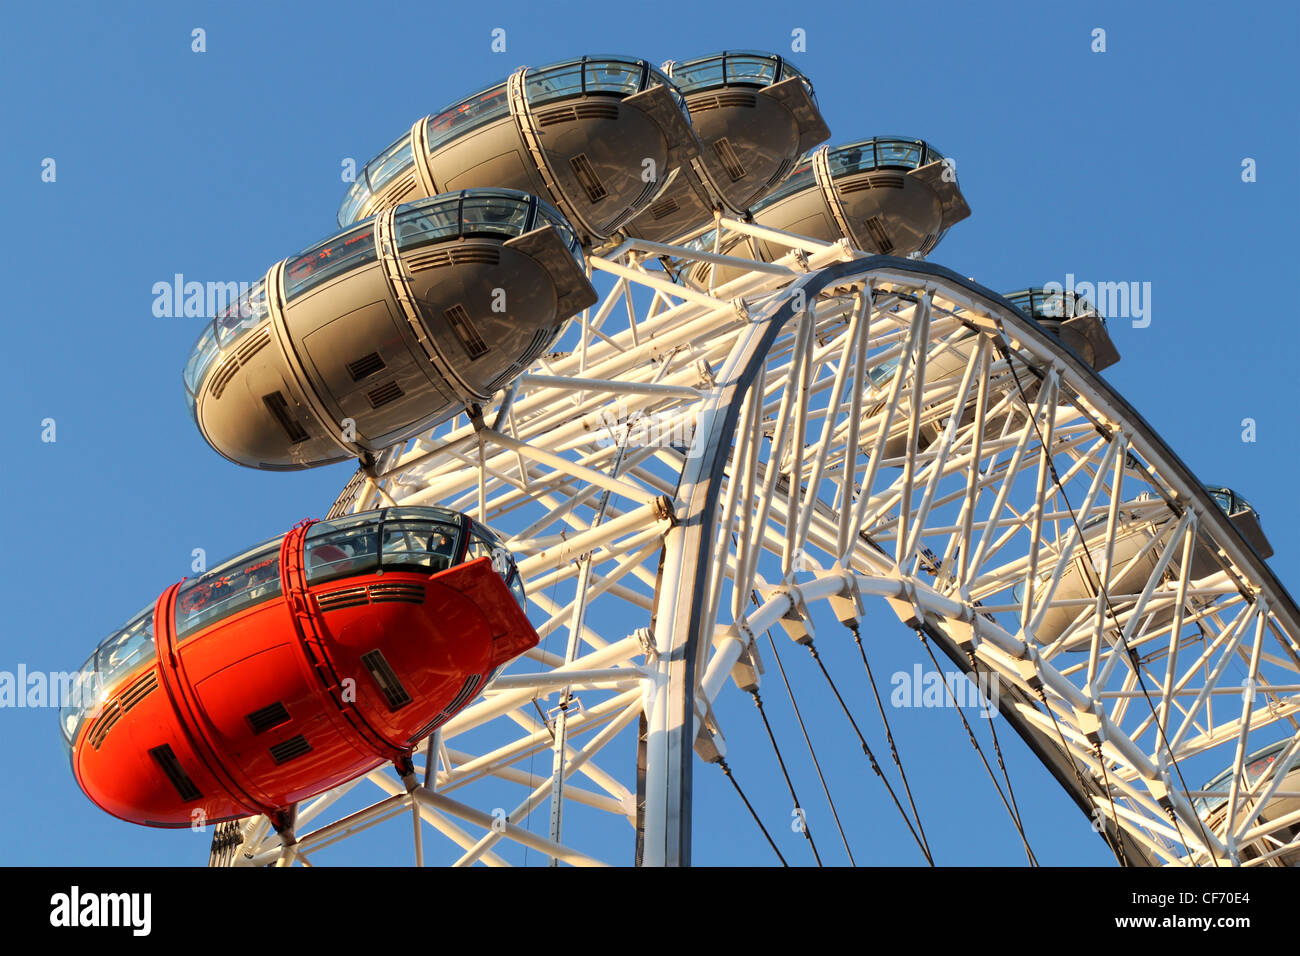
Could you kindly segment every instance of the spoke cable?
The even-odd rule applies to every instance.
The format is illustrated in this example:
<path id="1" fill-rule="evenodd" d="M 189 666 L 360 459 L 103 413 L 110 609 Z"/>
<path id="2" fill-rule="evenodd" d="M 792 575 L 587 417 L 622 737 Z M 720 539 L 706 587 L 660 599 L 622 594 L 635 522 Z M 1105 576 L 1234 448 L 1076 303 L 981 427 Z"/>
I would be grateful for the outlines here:
<path id="1" fill-rule="evenodd" d="M 1121 630 L 1116 629 L 1118 633 L 1117 642 L 1130 661 L 1141 692 L 1151 712 L 1160 741 L 1168 756 L 1184 793 L 1189 790 L 1176 757 L 1173 752 L 1143 677 L 1140 657 L 1128 642 Z M 1092 573 L 1097 580 L 1111 620 L 1119 621 L 1110 599 L 1108 582 L 1102 581 L 1076 513 L 1063 486 L 1049 449 L 1045 449 L 1049 471 L 1066 507 Z M 997 346 L 1012 372 L 1021 400 L 1028 408 L 1028 402 L 1015 365 L 1005 344 L 999 340 Z M 1189 855 L 1193 852 L 1183 832 L 1171 802 L 1165 809 Z M 1219 866 L 1217 855 L 1212 849 L 1203 821 L 1197 816 L 1197 822 L 1206 851 L 1215 867 Z M 1102 765 L 1103 774 L 1107 779 L 1106 787 L 1115 824 L 1119 826 L 1119 819 L 1114 814 L 1114 805 L 1103 760 Z M 1036 416 L 1031 414 L 1030 418 L 1041 447 L 1043 438 Z"/>
<path id="2" fill-rule="evenodd" d="M 750 692 L 761 718 L 779 764 L 801 825 L 800 830 L 809 844 L 818 866 L 823 866 L 821 859 L 798 797 L 784 760 L 765 711 L 761 697 L 756 687 Z"/>
<path id="3" fill-rule="evenodd" d="M 942 683 L 971 744 L 979 755 L 982 762 L 1019 835 L 1031 866 L 1038 866 L 1037 861 L 1028 840 L 1018 814 L 1012 808 L 988 761 L 986 756 L 955 697 L 926 638 L 926 633 L 923 627 L 918 627 L 916 632 Z"/>
<path id="4" fill-rule="evenodd" d="M 769 630 L 767 634 L 777 664 L 806 744 L 834 819 L 851 866 L 857 866 L 848 842 L 833 798 L 830 792 L 819 762 L 812 744 L 799 708 L 775 643 Z"/>
<path id="5" fill-rule="evenodd" d="M 720 758 L 719 766 L 743 802 L 774 852 L 781 861 L 782 866 L 789 867 L 788 863 L 773 840 L 769 832 L 762 822 L 753 806 L 736 780 L 725 758 Z"/>
<path id="6" fill-rule="evenodd" d="M 815 662 L 828 683 L 843 712 L 849 721 L 860 743 L 863 753 L 868 759 L 873 770 L 884 785 L 913 837 L 929 864 L 934 867 L 934 862 L 927 845 L 923 842 L 906 811 L 903 807 L 893 787 L 884 773 L 852 714 L 822 660 L 811 638 L 806 644 Z"/>
<path id="7" fill-rule="evenodd" d="M 1018 827 L 1023 835 L 1023 821 L 1014 792 L 1013 786 L 999 741 L 994 720 L 996 714 L 990 714 L 990 731 L 997 761 L 1007 788 L 1007 792 Z M 972 651 L 967 653 L 975 676 L 975 686 L 983 698 L 986 707 L 992 706 L 992 702 L 980 687 L 981 674 L 977 657 Z M 992 686 L 992 681 L 998 680 L 997 676 L 990 670 L 988 686 Z M 1039 866 L 1036 857 L 1032 862 L 1034 866 Z"/>
<path id="8" fill-rule="evenodd" d="M 855 621 L 847 625 L 852 633 L 866 671 L 883 725 L 893 761 L 897 768 L 917 825 L 919 836 L 925 848 L 927 857 L 930 858 L 928 838 L 924 830 L 918 810 L 892 733 L 892 729 L 869 664 L 861 638 L 859 627 Z"/>

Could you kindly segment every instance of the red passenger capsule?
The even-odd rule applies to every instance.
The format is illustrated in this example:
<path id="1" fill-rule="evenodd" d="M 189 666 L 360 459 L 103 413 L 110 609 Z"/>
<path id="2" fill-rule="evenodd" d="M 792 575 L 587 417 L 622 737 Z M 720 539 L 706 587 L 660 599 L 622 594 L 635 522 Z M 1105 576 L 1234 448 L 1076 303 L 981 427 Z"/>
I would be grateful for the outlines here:
<path id="1" fill-rule="evenodd" d="M 175 827 L 259 814 L 277 819 L 294 804 L 390 761 L 405 770 L 415 745 L 472 701 L 508 662 L 539 641 L 524 612 L 524 593 L 515 561 L 493 532 L 458 512 L 437 508 L 392 508 L 299 526 L 199 576 L 172 586 L 128 624 L 101 644 L 80 672 L 60 721 L 77 781 L 92 802 L 119 818 L 150 826 Z"/>

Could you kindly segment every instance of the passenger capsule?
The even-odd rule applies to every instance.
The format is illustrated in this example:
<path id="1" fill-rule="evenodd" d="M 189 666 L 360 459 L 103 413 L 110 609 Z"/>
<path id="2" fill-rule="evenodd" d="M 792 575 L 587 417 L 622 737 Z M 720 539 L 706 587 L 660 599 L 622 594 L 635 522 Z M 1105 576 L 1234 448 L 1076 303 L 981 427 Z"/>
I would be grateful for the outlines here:
<path id="1" fill-rule="evenodd" d="M 337 218 L 343 228 L 388 206 L 462 188 L 503 187 L 523 190 L 543 197 L 560 209 L 578 232 L 585 247 L 610 235 L 655 198 L 673 171 L 698 155 L 699 149 L 684 99 L 666 75 L 645 60 L 605 56 L 585 57 L 537 69 L 521 68 L 504 81 L 419 121 L 365 167 L 345 197 Z"/>
<path id="2" fill-rule="evenodd" d="M 174 585 L 96 649 L 73 682 L 72 702 L 59 714 L 76 781 L 94 803 L 120 819 L 151 826 L 178 827 L 256 814 L 280 817 L 288 807 L 390 761 L 409 773 L 413 746 L 467 705 L 509 661 L 539 642 L 524 610 L 524 590 L 513 558 L 493 532 L 463 514 L 439 508 L 393 508 L 296 526 L 195 578 Z"/>
<path id="3" fill-rule="evenodd" d="M 1140 593 L 1159 562 L 1175 526 L 1163 502 L 1146 495 L 1120 506 L 1111 567 L 1119 572 L 1110 579 L 1109 595 L 1131 595 Z M 1261 558 L 1270 558 L 1274 552 L 1260 525 L 1258 512 L 1242 497 L 1228 488 L 1206 487 L 1207 492 Z M 1098 594 L 1096 572 L 1081 546 L 1062 575 L 1056 591 L 1056 600 L 1085 599 L 1093 602 Z M 1051 643 L 1061 636 L 1081 614 L 1095 615 L 1094 607 L 1065 606 L 1049 609 L 1033 635 L 1042 643 Z M 1192 581 L 1215 574 L 1221 567 L 1214 545 L 1205 537 L 1198 535 L 1189 559 L 1189 576 Z M 1104 553 L 1108 517 L 1104 514 L 1093 517 L 1081 527 L 1092 561 L 1099 561 Z M 1174 609 L 1167 600 L 1164 607 L 1155 609 L 1151 626 L 1165 626 L 1172 621 Z M 1169 573 L 1176 578 L 1181 567 L 1181 547 L 1168 562 Z M 1115 610 L 1121 615 L 1133 605 L 1131 599 L 1116 602 Z M 1077 638 L 1086 645 L 1092 632 L 1084 627 Z M 1023 583 L 1012 589 L 1017 600 L 1023 600 Z M 1050 572 L 1040 578 L 1040 589 L 1045 589 L 1051 577 Z M 1188 602 L 1195 606 L 1198 599 L 1191 597 Z"/>
<path id="4" fill-rule="evenodd" d="M 653 203 L 622 230 L 628 235 L 659 242 L 671 241 L 708 227 L 717 208 L 728 216 L 741 216 L 789 174 L 800 156 L 830 135 L 817 105 L 811 82 L 784 57 L 753 51 L 731 51 L 677 63 L 670 61 L 662 66 L 684 96 L 702 148 L 696 161 L 681 166 L 672 182 Z"/>
<path id="5" fill-rule="evenodd" d="M 1085 299 L 1069 291 L 1055 291 L 1033 288 L 1005 295 L 1013 305 L 1071 348 L 1095 371 L 1108 367 L 1120 358 L 1106 331 L 1105 318 Z M 925 376 L 927 386 L 943 381 L 960 383 L 976 344 L 975 331 L 957 333 L 952 344 L 927 357 Z M 925 450 L 940 438 L 947 424 L 947 401 L 923 408 L 918 430 L 918 450 Z M 885 458 L 899 458 L 907 451 L 908 406 L 904 404 L 896 415 L 884 452 Z M 878 393 L 887 394 L 899 363 L 896 357 L 878 364 L 868 373 Z M 1038 395 L 1039 379 L 1021 368 L 1017 397 L 1031 404 Z M 1007 426 L 1007 413 L 988 417 L 985 423 L 984 440 L 992 440 L 1002 435 Z M 958 427 L 965 427 L 975 420 L 975 401 L 973 397 L 965 406 Z M 1010 429 L 1017 430 L 1024 422 L 1024 416 L 1013 411 Z M 904 304 L 915 305 L 917 297 L 901 294 L 896 297 Z M 882 401 L 869 414 L 876 414 L 884 406 Z"/>
<path id="6" fill-rule="evenodd" d="M 879 137 L 839 147 L 823 146 L 803 158 L 787 180 L 754 205 L 752 212 L 756 224 L 827 242 L 845 240 L 866 253 L 904 257 L 932 252 L 952 225 L 970 216 L 970 209 L 958 185 L 954 168 L 936 148 L 922 140 Z M 761 238 L 757 243 L 761 259 L 770 262 L 788 253 L 790 247 Z M 729 240 L 724 252 L 744 257 L 750 246 L 746 236 Z M 742 274 L 738 268 L 719 268 L 715 284 L 722 284 Z M 712 266 L 701 264 L 691 273 L 696 280 L 707 284 Z"/>
<path id="7" fill-rule="evenodd" d="M 475 189 L 434 197 L 386 211 L 272 267 L 250 291 L 202 332 L 183 375 L 191 410 L 203 436 L 218 453 L 239 464 L 270 470 L 301 469 L 371 454 L 454 416 L 467 406 L 484 403 L 554 343 L 567 319 L 597 299 L 586 276 L 579 239 L 556 209 L 528 194 L 505 189 Z"/>
<path id="8" fill-rule="evenodd" d="M 1211 829 L 1217 830 L 1224 823 L 1235 769 L 1230 767 L 1199 788 L 1205 795 L 1192 799 L 1193 808 Z M 1239 790 L 1238 813 L 1254 803 L 1245 796 L 1246 788 L 1255 789 L 1267 774 L 1278 774 L 1281 770 L 1277 763 L 1284 755 L 1291 741 L 1288 737 L 1257 751 L 1243 760 L 1244 779 Z M 1296 837 L 1300 835 L 1300 822 L 1293 822 L 1274 831 L 1266 841 L 1262 851 L 1257 844 L 1242 846 L 1238 842 L 1242 863 L 1260 858 L 1266 853 L 1287 849 L 1272 857 L 1271 864 L 1278 866 L 1300 866 L 1300 848 L 1296 844 Z M 1297 813 L 1300 809 L 1300 797 L 1289 795 L 1300 791 L 1300 760 L 1294 759 L 1274 793 L 1280 795 L 1269 800 L 1258 817 L 1258 824 L 1263 825 Z"/>
<path id="9" fill-rule="evenodd" d="M 1118 362 L 1120 356 L 1108 334 L 1105 317 L 1086 299 L 1069 290 L 1050 290 L 1042 288 L 1032 288 L 1006 294 L 1005 298 L 1024 314 L 1032 318 L 1079 355 L 1093 371 L 1100 371 Z"/>

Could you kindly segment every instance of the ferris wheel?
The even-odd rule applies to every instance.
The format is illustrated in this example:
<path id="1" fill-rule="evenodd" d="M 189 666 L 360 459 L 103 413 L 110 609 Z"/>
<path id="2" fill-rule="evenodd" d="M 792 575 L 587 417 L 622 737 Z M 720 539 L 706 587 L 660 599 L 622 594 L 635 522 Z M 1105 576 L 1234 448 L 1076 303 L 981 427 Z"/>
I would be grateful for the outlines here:
<path id="1" fill-rule="evenodd" d="M 1122 863 L 1159 865 L 1294 864 L 1298 854 L 1298 610 L 1233 518 L 1140 417 L 1073 351 L 1002 297 L 934 264 L 887 257 L 723 217 L 716 240 L 761 240 L 789 250 L 768 263 L 630 239 L 588 264 L 613 287 L 576 320 L 570 348 L 543 357 L 480 413 L 390 450 L 346 485 L 331 515 L 387 505 L 441 504 L 466 511 L 511 537 L 539 634 L 562 639 L 528 653 L 424 745 L 423 784 L 411 791 L 381 770 L 344 788 L 379 788 L 372 803 L 325 823 L 339 790 L 299 808 L 298 859 L 399 814 L 414 816 L 415 854 L 424 862 L 428 826 L 455 864 L 504 862 L 494 848 L 511 841 L 565 863 L 682 864 L 691 861 L 691 776 L 726 762 L 728 727 L 717 719 L 720 699 L 754 690 L 768 652 L 759 636 L 777 627 L 805 646 L 858 639 L 868 604 L 881 599 L 930 651 L 995 684 L 1000 712 L 1090 818 Z M 226 826 L 213 851 L 226 862 L 267 864 L 287 852 L 263 818 Z M 674 280 L 651 264 L 667 253 L 681 264 L 725 266 L 738 274 L 715 288 Z M 625 820 L 626 843 L 579 845 L 578 813 Z M 474 797 L 485 779 L 514 783 L 522 798 L 505 812 Z M 549 825 L 527 829 L 520 823 L 536 808 L 550 809 Z M 1200 766 L 1227 768 L 1211 786 Z"/>
<path id="2" fill-rule="evenodd" d="M 924 258 L 970 211 L 950 161 L 926 140 L 879 136 L 830 148 L 810 80 L 779 56 L 734 51 L 677 63 L 593 56 L 528 70 L 419 121 L 367 165 L 339 209 L 340 233 L 274 266 L 202 334 L 184 374 L 191 410 L 204 439 L 233 463 L 278 471 L 359 459 L 328 514 L 167 591 L 94 652 L 80 674 L 104 694 L 61 717 L 79 784 L 103 809 L 142 825 L 185 827 L 196 812 L 214 820 L 213 866 L 320 865 L 355 847 L 391 863 L 689 865 L 694 831 L 725 812 L 787 864 L 792 831 L 824 862 L 812 833 L 833 830 L 856 863 L 836 798 L 836 758 L 815 749 L 832 723 L 860 749 L 865 783 L 931 866 L 936 858 L 884 697 L 880 652 L 904 636 L 919 667 L 955 666 L 1070 797 L 1121 865 L 1278 866 L 1300 864 L 1300 610 L 1266 564 L 1272 551 L 1256 511 L 1236 491 L 1204 484 L 1098 373 L 1120 359 L 1100 311 L 1074 293 L 1037 287 L 1003 296 Z M 1037 862 L 995 726 L 985 750 L 947 680 L 934 704 L 954 709 L 1032 865 Z M 694 800 L 700 774 L 725 777 L 731 810 Z M 799 733 L 775 728 L 762 694 L 788 697 Z M 769 745 L 779 774 L 739 756 L 753 740 Z M 789 796 L 790 828 L 770 815 L 770 792 Z M 790 739 L 802 739 L 810 762 L 786 760 Z M 807 659 L 794 682 L 791 653 Z"/>

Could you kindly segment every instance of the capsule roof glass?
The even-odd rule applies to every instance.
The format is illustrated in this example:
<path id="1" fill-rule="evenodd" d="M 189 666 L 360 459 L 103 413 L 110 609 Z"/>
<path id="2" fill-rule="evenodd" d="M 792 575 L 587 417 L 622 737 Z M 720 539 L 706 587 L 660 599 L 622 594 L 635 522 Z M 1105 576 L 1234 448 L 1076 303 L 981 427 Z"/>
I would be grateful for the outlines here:
<path id="1" fill-rule="evenodd" d="M 727 86 L 744 85 L 766 87 L 797 76 L 816 102 L 812 84 L 804 74 L 782 57 L 760 51 L 743 50 L 739 51 L 727 51 L 683 61 L 664 64 L 665 71 L 684 96 Z"/>
<path id="2" fill-rule="evenodd" d="M 888 136 L 883 136 L 829 149 L 827 159 L 832 178 L 874 169 L 914 169 L 943 159 L 944 155 L 935 147 L 923 140 Z M 752 211 L 756 213 L 791 195 L 815 184 L 812 154 L 806 154 L 798 162 L 787 179 L 754 206 Z"/>
<path id="3" fill-rule="evenodd" d="M 1006 294 L 1005 297 L 1019 310 L 1036 319 L 1066 319 L 1083 315 L 1094 315 L 1105 324 L 1105 317 L 1086 299 L 1069 290 L 1046 290 L 1042 288 L 1032 288 Z"/>
<path id="4" fill-rule="evenodd" d="M 525 192 L 506 189 L 467 189 L 398 206 L 395 219 L 399 250 L 465 238 L 498 237 L 508 240 L 545 225 L 551 225 L 580 266 L 585 265 L 580 240 L 565 218 L 553 206 Z M 286 304 L 322 282 L 377 259 L 372 217 L 316 244 L 286 262 L 283 281 L 283 293 Z M 270 319 L 263 279 L 258 281 L 248 292 L 206 326 L 198 338 L 183 375 L 191 415 L 196 415 L 197 398 L 209 368 L 244 336 Z"/>
<path id="5" fill-rule="evenodd" d="M 626 98 L 661 83 L 669 90 L 679 109 L 689 122 L 690 114 L 682 94 L 665 73 L 645 60 L 614 55 L 583 56 L 527 71 L 524 89 L 530 107 L 588 94 L 605 94 Z M 453 139 L 462 137 L 510 113 L 506 82 L 502 81 L 462 99 L 425 120 L 428 147 L 431 152 Z M 392 181 L 414 167 L 415 162 L 410 143 L 410 133 L 406 133 L 366 165 L 347 193 L 338 213 L 339 226 L 351 223 L 372 197 Z"/>

